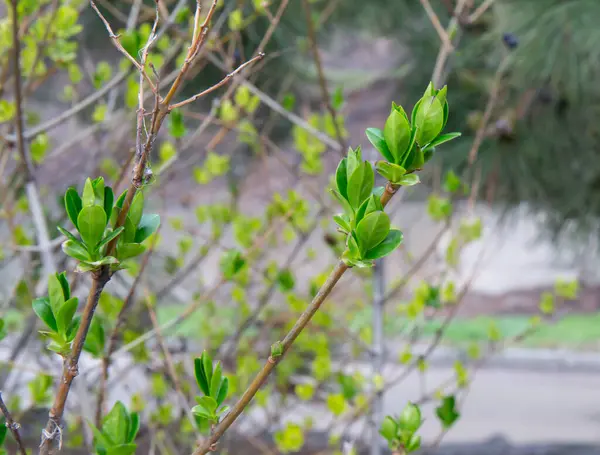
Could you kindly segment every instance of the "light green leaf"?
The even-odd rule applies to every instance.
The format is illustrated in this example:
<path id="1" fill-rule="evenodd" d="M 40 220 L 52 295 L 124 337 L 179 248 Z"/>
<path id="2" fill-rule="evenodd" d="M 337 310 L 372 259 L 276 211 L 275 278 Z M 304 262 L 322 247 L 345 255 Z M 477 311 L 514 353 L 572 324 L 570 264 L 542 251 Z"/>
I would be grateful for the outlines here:
<path id="1" fill-rule="evenodd" d="M 411 127 L 404 109 L 400 106 L 393 104 L 392 110 L 386 121 L 384 128 L 384 135 L 385 141 L 394 159 L 393 162 L 399 164 L 408 150 L 411 134 Z"/>
<path id="2" fill-rule="evenodd" d="M 74 297 L 65 302 L 60 308 L 56 317 L 57 327 L 57 331 L 61 334 L 66 337 L 67 330 L 70 326 L 71 322 L 76 311 L 78 306 L 78 298 Z"/>
<path id="3" fill-rule="evenodd" d="M 396 249 L 403 241 L 403 235 L 401 231 L 395 229 L 391 229 L 385 239 L 379 244 L 373 248 L 369 249 L 364 255 L 365 259 L 374 260 L 386 256 Z"/>
<path id="4" fill-rule="evenodd" d="M 142 191 L 138 191 L 134 197 L 129 210 L 128 215 L 134 227 L 137 227 L 140 223 L 143 212 L 144 206 L 144 196 Z"/>
<path id="5" fill-rule="evenodd" d="M 436 147 L 442 144 L 450 141 L 461 136 L 463 134 L 456 132 L 452 133 L 448 133 L 440 135 L 431 142 L 427 147 L 427 149 L 434 147 Z"/>
<path id="6" fill-rule="evenodd" d="M 362 257 L 367 251 L 374 248 L 382 242 L 387 236 L 390 230 L 390 223 L 389 218 L 385 212 L 375 212 L 366 216 L 361 221 L 356 228 L 356 232 L 358 239 L 358 243 Z"/>
<path id="7" fill-rule="evenodd" d="M 216 400 L 219 390 L 221 384 L 222 376 L 222 368 L 220 362 L 217 362 L 214 372 L 212 376 L 210 388 L 210 396 Z"/>
<path id="8" fill-rule="evenodd" d="M 127 259 L 135 257 L 141 255 L 147 249 L 144 245 L 137 243 L 125 243 L 127 244 L 122 244 L 117 247 L 117 259 L 121 262 Z"/>
<path id="9" fill-rule="evenodd" d="M 340 162 L 337 168 L 335 178 L 336 176 L 336 180 L 337 190 L 342 197 L 347 200 L 348 196 L 347 191 L 348 179 L 346 171 L 347 158 L 343 158 Z"/>
<path id="10" fill-rule="evenodd" d="M 62 243 L 62 251 L 67 255 L 71 257 L 80 261 L 88 261 L 91 259 L 89 254 L 85 246 L 78 241 L 68 240 Z"/>
<path id="11" fill-rule="evenodd" d="M 416 138 L 416 142 L 421 146 L 425 146 L 438 136 L 443 127 L 444 115 L 444 110 L 442 104 L 435 98 L 431 98 L 422 100 L 416 113 L 415 126 L 418 128 Z"/>
<path id="12" fill-rule="evenodd" d="M 77 220 L 78 222 L 78 229 L 85 244 L 89 252 L 92 253 L 97 245 L 102 239 L 107 220 L 103 207 L 91 205 L 93 206 L 85 206 L 80 212 Z"/>
<path id="13" fill-rule="evenodd" d="M 418 175 L 416 174 L 407 174 L 402 177 L 398 182 L 395 182 L 399 185 L 404 186 L 412 186 L 417 184 L 420 183 L 420 179 Z"/>
<path id="14" fill-rule="evenodd" d="M 370 164 L 364 161 L 361 166 L 360 166 L 350 175 L 348 183 L 348 200 L 352 208 L 356 209 L 360 207 L 361 203 L 371 194 L 374 183 L 374 173 Z"/>
<path id="15" fill-rule="evenodd" d="M 403 167 L 396 164 L 383 161 L 378 161 L 376 164 L 376 168 L 379 174 L 387 180 L 395 184 L 406 174 L 406 170 Z"/>
<path id="16" fill-rule="evenodd" d="M 105 245 L 109 243 L 109 242 L 117 237 L 122 233 L 124 229 L 123 227 L 120 227 L 106 235 L 97 246 L 96 249 L 99 250 Z"/>
<path id="17" fill-rule="evenodd" d="M 129 420 L 127 411 L 124 405 L 119 401 L 117 401 L 111 410 L 106 416 L 103 421 L 102 428 L 102 432 L 112 440 L 116 444 L 121 444 L 125 442 L 129 433 Z"/>

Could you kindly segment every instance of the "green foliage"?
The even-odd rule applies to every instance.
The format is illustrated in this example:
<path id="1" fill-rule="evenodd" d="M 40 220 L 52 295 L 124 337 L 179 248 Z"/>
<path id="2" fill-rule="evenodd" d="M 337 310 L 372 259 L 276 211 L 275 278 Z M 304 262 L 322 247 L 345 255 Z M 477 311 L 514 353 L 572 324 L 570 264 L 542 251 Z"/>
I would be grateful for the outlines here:
<path id="1" fill-rule="evenodd" d="M 71 345 L 79 325 L 79 320 L 75 315 L 78 304 L 78 298 L 70 296 L 70 288 L 64 271 L 63 273 L 50 275 L 48 282 L 48 292 L 49 296 L 35 299 L 32 304 L 35 313 L 50 330 L 40 332 L 49 339 L 48 349 L 52 350 L 62 356 L 66 356 L 70 351 Z"/>
<path id="2" fill-rule="evenodd" d="M 111 187 L 105 186 L 103 177 L 92 180 L 87 178 L 81 197 L 74 188 L 69 188 L 65 194 L 64 203 L 67 214 L 81 236 L 81 240 L 62 227 L 58 227 L 61 233 L 68 238 L 62 245 L 63 251 L 68 255 L 79 261 L 78 271 L 92 271 L 97 270 L 104 265 L 109 265 L 113 271 L 123 268 L 122 261 L 141 255 L 147 248 L 141 243 L 158 229 L 160 222 L 159 216 L 155 214 L 143 214 L 144 198 L 143 194 L 140 190 L 134 197 L 125 220 L 124 226 L 117 226 L 118 218 L 126 195 L 126 191 L 114 203 L 114 195 Z M 116 242 L 114 255 L 108 255 L 108 247 L 112 241 Z"/>
<path id="3" fill-rule="evenodd" d="M 135 412 L 129 413 L 124 405 L 119 400 L 104 418 L 100 429 L 90 423 L 94 436 L 94 446 L 98 455 L 134 455 L 137 446 L 134 442 L 140 427 L 139 415 Z"/>
<path id="4" fill-rule="evenodd" d="M 221 406 L 224 401 L 227 397 L 229 388 L 229 379 L 223 375 L 220 361 L 213 367 L 213 360 L 205 350 L 201 357 L 194 360 L 195 374 L 196 381 L 203 395 L 195 398 L 198 404 L 191 409 L 192 413 L 213 423 L 218 423 L 220 416 L 228 410 L 229 406 Z"/>
<path id="5" fill-rule="evenodd" d="M 415 452 L 420 448 L 421 442 L 421 438 L 417 433 L 422 424 L 421 412 L 419 406 L 412 403 L 408 403 L 398 418 L 386 416 L 381 425 L 379 432 L 386 440 L 391 450 L 402 450 L 407 453 Z"/>
<path id="6" fill-rule="evenodd" d="M 436 409 L 436 414 L 442 425 L 445 429 L 449 429 L 459 419 L 460 415 L 456 408 L 456 398 L 452 395 L 444 397 L 441 404 Z"/>

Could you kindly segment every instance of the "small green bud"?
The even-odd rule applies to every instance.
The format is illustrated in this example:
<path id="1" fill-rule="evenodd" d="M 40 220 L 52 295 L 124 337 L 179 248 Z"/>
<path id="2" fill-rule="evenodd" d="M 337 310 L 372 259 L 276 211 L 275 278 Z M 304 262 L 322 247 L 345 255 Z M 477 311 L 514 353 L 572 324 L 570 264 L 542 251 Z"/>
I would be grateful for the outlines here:
<path id="1" fill-rule="evenodd" d="M 279 357 L 284 354 L 283 353 L 283 346 L 281 342 L 277 340 L 271 347 L 271 356 L 275 358 L 275 357 Z"/>

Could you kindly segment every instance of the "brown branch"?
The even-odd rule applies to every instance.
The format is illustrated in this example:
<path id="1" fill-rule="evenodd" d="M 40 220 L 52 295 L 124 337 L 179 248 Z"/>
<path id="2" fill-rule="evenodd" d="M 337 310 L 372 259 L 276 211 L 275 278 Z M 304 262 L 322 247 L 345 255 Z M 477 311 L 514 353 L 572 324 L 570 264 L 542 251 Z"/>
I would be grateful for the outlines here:
<path id="1" fill-rule="evenodd" d="M 140 63 L 124 49 L 119 40 L 119 36 L 114 33 L 109 23 L 99 10 L 93 0 L 90 0 L 90 4 L 104 24 L 114 45 L 120 53 L 124 55 L 136 68 L 151 87 L 152 91 L 156 93 L 157 88 L 145 70 L 144 65 L 145 62 Z M 155 35 L 156 23 L 148 40 L 149 42 L 153 41 Z"/>
<path id="2" fill-rule="evenodd" d="M 205 96 L 229 82 L 233 77 L 241 72 L 247 67 L 260 60 L 264 58 L 265 54 L 261 52 L 248 61 L 242 64 L 236 69 L 232 72 L 228 74 L 219 82 L 198 94 L 178 103 L 169 106 L 169 111 L 175 109 L 182 107 L 199 99 Z"/>
<path id="3" fill-rule="evenodd" d="M 99 426 L 102 416 L 102 411 L 106 390 L 106 385 L 108 378 L 108 373 L 111 357 L 116 349 L 119 333 L 125 321 L 125 316 L 134 300 L 135 291 L 138 285 L 151 256 L 154 250 L 157 237 L 155 236 L 152 245 L 142 260 L 139 271 L 133 282 L 120 310 L 117 316 L 116 322 L 109 339 L 105 354 L 102 359 L 102 367 L 96 405 L 96 426 Z"/>
<path id="4" fill-rule="evenodd" d="M 21 455 L 25 455 L 27 454 L 19 432 L 20 427 L 19 423 L 15 422 L 12 416 L 3 400 L 0 391 L 0 410 L 4 416 L 6 421 L 6 426 L 11 432 L 17 444 L 18 451 Z"/>
<path id="5" fill-rule="evenodd" d="M 429 0 L 420 0 L 423 7 L 430 20 L 443 44 L 443 46 L 447 48 L 452 52 L 453 48 L 449 35 L 448 31 L 444 29 L 437 15 L 430 4 Z"/>
<path id="6" fill-rule="evenodd" d="M 49 419 L 43 432 L 39 455 L 48 455 L 53 441 L 58 437 L 60 443 L 62 436 L 61 421 L 63 416 L 66 402 L 73 380 L 78 374 L 78 363 L 93 316 L 103 289 L 110 279 L 109 268 L 103 267 L 93 274 L 92 285 L 88 295 L 88 298 L 82 314 L 80 325 L 73 343 L 71 354 L 65 360 L 63 366 L 63 372 L 59 387 L 56 393 L 53 405 L 49 413 Z"/>
<path id="7" fill-rule="evenodd" d="M 332 119 L 336 136 L 340 146 L 340 153 L 344 155 L 347 148 L 347 144 L 344 138 L 340 127 L 338 123 L 337 113 L 331 101 L 326 79 L 323 68 L 320 54 L 317 43 L 309 0 L 301 0 L 305 11 L 308 33 L 308 39 L 317 71 L 322 98 L 322 100 Z"/>
<path id="8" fill-rule="evenodd" d="M 227 430 L 237 419 L 248 405 L 267 379 L 276 366 L 283 358 L 294 342 L 302 332 L 330 294 L 339 280 L 350 267 L 340 260 L 335 267 L 308 307 L 300 316 L 294 325 L 280 343 L 281 354 L 276 357 L 269 356 L 266 362 L 250 384 L 244 393 L 231 410 L 213 430 L 210 437 L 195 449 L 192 455 L 204 455 L 214 450 L 219 440 Z M 381 198 L 382 205 L 385 207 L 399 187 L 388 183 Z"/>

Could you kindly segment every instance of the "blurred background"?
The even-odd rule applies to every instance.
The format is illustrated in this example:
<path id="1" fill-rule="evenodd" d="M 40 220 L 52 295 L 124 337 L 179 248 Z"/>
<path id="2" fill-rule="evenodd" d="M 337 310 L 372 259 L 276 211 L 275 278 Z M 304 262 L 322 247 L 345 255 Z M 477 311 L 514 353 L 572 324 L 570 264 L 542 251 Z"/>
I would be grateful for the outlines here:
<path id="1" fill-rule="evenodd" d="M 442 146 L 416 186 L 403 189 L 388 207 L 392 223 L 405 233 L 402 247 L 373 270 L 349 272 L 247 411 L 218 448 L 223 453 L 387 453 L 385 441 L 376 431 L 384 415 L 398 415 L 409 400 L 424 405 L 423 451 L 444 454 L 600 454 L 600 287 L 598 229 L 600 210 L 600 39 L 599 0 L 226 0 L 219 1 L 207 42 L 177 98 L 184 99 L 210 87 L 262 50 L 267 56 L 206 97 L 172 112 L 155 143 L 145 195 L 147 205 L 161 215 L 162 227 L 147 257 L 131 264 L 109 283 L 98 308 L 98 325 L 88 346 L 69 402 L 64 433 L 65 453 L 90 453 L 91 434 L 85 422 L 94 419 L 103 356 L 113 333 L 118 346 L 109 372 L 105 407 L 119 400 L 143 415 L 137 453 L 188 453 L 197 435 L 188 413 L 198 392 L 193 376 L 193 358 L 206 349 L 222 362 L 232 384 L 232 398 L 239 395 L 326 277 L 345 245 L 331 217 L 341 210 L 328 191 L 335 168 L 348 147 L 362 146 L 364 159 L 379 159 L 364 133 L 367 127 L 383 128 L 393 100 L 409 112 L 432 80 L 437 88 L 447 84 L 450 115 L 446 132 L 461 131 L 462 137 Z M 31 309 L 32 298 L 45 294 L 48 273 L 65 270 L 82 302 L 91 283 L 61 251 L 62 238 L 55 226 L 70 226 L 61 204 L 65 189 L 100 175 L 123 192 L 134 145 L 139 77 L 113 45 L 103 24 L 87 2 L 60 0 L 18 2 L 26 157 L 17 153 L 14 42 L 8 2 L 0 5 L 0 313 L 2 320 L 0 386 L 31 448 L 36 447 L 61 370 L 60 358 L 46 351 Z M 172 81 L 188 50 L 196 2 L 163 0 L 159 4 L 159 36 L 148 57 L 164 85 Z M 136 57 L 148 37 L 156 10 L 152 0 L 96 1 L 128 53 Z M 231 247 L 243 252 L 249 261 L 237 277 L 223 281 L 219 264 Z M 457 417 L 449 425 L 440 414 L 450 402 Z M 124 301 L 132 302 L 121 327 L 115 330 Z"/>

